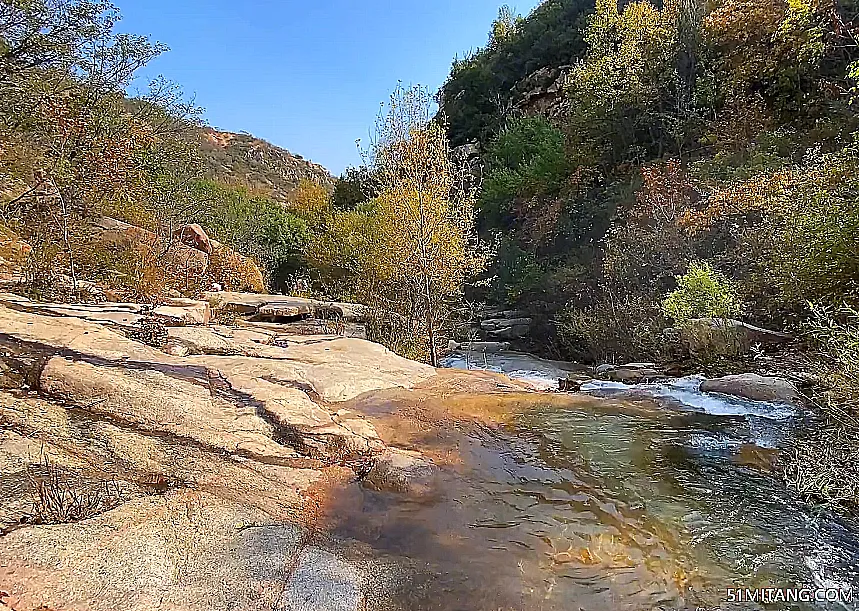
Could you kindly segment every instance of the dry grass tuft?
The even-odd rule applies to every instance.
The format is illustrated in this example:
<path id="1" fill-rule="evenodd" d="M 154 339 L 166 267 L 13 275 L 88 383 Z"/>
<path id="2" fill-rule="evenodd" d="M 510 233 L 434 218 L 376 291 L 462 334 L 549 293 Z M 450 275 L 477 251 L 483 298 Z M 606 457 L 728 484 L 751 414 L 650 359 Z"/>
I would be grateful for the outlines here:
<path id="1" fill-rule="evenodd" d="M 33 497 L 33 511 L 32 522 L 39 524 L 59 524 L 75 522 L 97 516 L 121 504 L 123 496 L 119 483 L 115 481 L 102 482 L 96 486 L 87 486 L 75 475 L 51 463 L 48 457 L 44 456 L 40 462 L 27 468 L 27 473 Z"/>

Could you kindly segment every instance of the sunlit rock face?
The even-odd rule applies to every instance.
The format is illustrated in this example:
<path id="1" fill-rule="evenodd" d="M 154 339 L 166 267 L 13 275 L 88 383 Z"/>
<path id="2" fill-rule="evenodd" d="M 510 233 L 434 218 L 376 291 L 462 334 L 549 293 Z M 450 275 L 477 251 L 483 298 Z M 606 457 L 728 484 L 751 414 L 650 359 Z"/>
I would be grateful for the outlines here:
<path id="1" fill-rule="evenodd" d="M 119 320 L 145 316 L 134 304 L 85 307 L 38 304 L 21 299 L 0 307 L 2 358 L 0 372 L 0 481 L 4 493 L 0 499 L 1 587 L 11 608 L 151 609 L 164 607 L 184 609 L 209 608 L 355 609 L 364 604 L 371 567 L 342 559 L 351 543 L 315 537 L 314 524 L 327 486 L 365 476 L 385 448 L 369 420 L 337 405 L 366 392 L 393 387 L 408 388 L 436 374 L 433 368 L 398 357 L 378 344 L 335 336 L 290 336 L 245 328 L 186 325 L 195 322 L 184 318 L 168 329 L 162 350 L 133 339 L 136 320 Z M 175 346 L 187 347 L 186 356 L 175 356 Z"/>

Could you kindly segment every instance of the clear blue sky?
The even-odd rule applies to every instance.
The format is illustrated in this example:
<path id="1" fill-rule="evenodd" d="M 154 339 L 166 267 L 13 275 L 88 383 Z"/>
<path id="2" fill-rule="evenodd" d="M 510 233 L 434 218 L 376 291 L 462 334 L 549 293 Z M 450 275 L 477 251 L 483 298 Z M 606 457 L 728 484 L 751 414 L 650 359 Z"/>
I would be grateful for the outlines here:
<path id="1" fill-rule="evenodd" d="M 115 0 L 123 15 L 119 31 L 147 35 L 171 48 L 142 72 L 144 79 L 160 74 L 178 83 L 206 109 L 206 118 L 211 126 L 230 131 L 246 131 L 325 166 L 335 175 L 360 161 L 354 140 L 365 139 L 382 102 L 401 80 L 406 84 L 424 84 L 435 90 L 444 82 L 454 56 L 485 44 L 493 18 L 504 0 L 282 0 Z M 528 0 L 511 3 L 521 14 L 527 14 L 539 2 Z"/>

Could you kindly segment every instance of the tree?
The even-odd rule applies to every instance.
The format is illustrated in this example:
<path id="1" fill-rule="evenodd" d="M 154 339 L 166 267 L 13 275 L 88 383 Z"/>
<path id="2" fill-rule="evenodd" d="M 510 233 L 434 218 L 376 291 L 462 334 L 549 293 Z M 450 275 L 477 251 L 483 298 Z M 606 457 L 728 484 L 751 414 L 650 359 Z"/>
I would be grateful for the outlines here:
<path id="1" fill-rule="evenodd" d="M 500 11 L 499 18 L 493 24 L 487 46 L 454 61 L 450 74 L 439 94 L 441 108 L 448 122 L 448 135 L 454 147 L 476 141 L 485 143 L 494 136 L 506 117 L 506 111 L 518 101 L 514 85 L 541 68 L 568 65 L 576 62 L 584 52 L 585 46 L 582 36 L 584 17 L 593 10 L 593 0 L 544 0 L 524 19 L 513 17 L 513 11 Z"/>
<path id="2" fill-rule="evenodd" d="M 263 195 L 250 193 L 246 188 L 223 185 L 210 180 L 196 182 L 193 188 L 194 212 L 185 218 L 189 221 L 199 223 L 216 239 L 250 257 L 264 269 L 270 287 L 281 290 L 287 287 L 292 276 L 303 267 L 303 252 L 309 240 L 309 231 L 307 223 L 301 216 Z"/>
<path id="3" fill-rule="evenodd" d="M 441 337 L 450 319 L 452 302 L 460 297 L 465 279 L 476 263 L 470 247 L 474 228 L 474 194 L 460 166 L 455 161 L 442 122 L 434 120 L 432 98 L 424 87 L 398 87 L 377 119 L 374 138 L 365 156 L 379 193 L 375 201 L 376 237 L 375 253 L 367 279 L 371 305 L 391 312 L 404 323 L 406 332 L 424 348 L 419 350 L 434 367 L 438 364 L 437 352 Z"/>
<path id="4" fill-rule="evenodd" d="M 14 177 L 9 189 L 0 194 L 0 217 L 5 224 L 15 227 L 34 246 L 34 278 L 59 267 L 55 261 L 60 256 L 74 280 L 74 253 L 77 234 L 84 234 L 90 216 L 107 212 L 121 217 L 120 211 L 134 208 L 146 216 L 148 204 L 165 199 L 159 191 L 179 186 L 180 180 L 165 181 L 172 168 L 188 157 L 186 146 L 177 145 L 177 132 L 196 122 L 200 109 L 183 101 L 181 91 L 163 79 L 153 80 L 149 92 L 134 100 L 127 100 L 126 90 L 139 69 L 167 48 L 140 36 L 116 33 L 113 29 L 119 14 L 111 3 L 98 0 L 0 0 L 0 135 L 4 146 L 0 156 L 0 173 Z"/>
<path id="5" fill-rule="evenodd" d="M 517 15 L 509 5 L 503 5 L 499 10 L 497 19 L 493 22 L 490 34 L 489 47 L 496 47 L 509 40 L 517 31 L 524 21 L 521 15 Z"/>
<path id="6" fill-rule="evenodd" d="M 680 50 L 679 37 L 680 12 L 677 2 L 665 2 L 661 9 L 645 1 L 633 2 L 620 11 L 615 0 L 598 0 L 596 13 L 592 16 L 585 35 L 588 51 L 586 58 L 576 66 L 568 80 L 569 108 L 566 119 L 574 150 L 578 150 L 583 162 L 593 161 L 604 165 L 607 171 L 624 162 L 643 162 L 670 152 L 682 154 L 687 119 L 679 102 L 681 82 L 677 69 Z"/>
<path id="7" fill-rule="evenodd" d="M 348 167 L 338 179 L 335 185 L 332 200 L 333 207 L 342 210 L 353 210 L 360 204 L 374 198 L 378 195 L 373 184 L 373 180 L 366 167 L 362 166 L 358 168 Z"/>
<path id="8" fill-rule="evenodd" d="M 323 224 L 331 214 L 331 195 L 325 186 L 304 178 L 290 195 L 289 202 L 285 205 L 291 213 L 306 220 L 311 225 Z"/>

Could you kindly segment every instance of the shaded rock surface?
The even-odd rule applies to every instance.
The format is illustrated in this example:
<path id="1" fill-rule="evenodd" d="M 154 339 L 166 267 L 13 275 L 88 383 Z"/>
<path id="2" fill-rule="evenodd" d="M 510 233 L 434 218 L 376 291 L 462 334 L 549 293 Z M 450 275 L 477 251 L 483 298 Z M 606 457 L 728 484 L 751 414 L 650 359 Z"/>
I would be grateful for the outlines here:
<path id="1" fill-rule="evenodd" d="M 525 312 L 517 310 L 505 310 L 482 308 L 475 312 L 476 319 L 472 321 L 472 329 L 470 333 L 470 342 L 463 343 L 480 343 L 490 344 L 512 340 L 521 339 L 528 336 L 531 328 L 532 320 Z M 491 340 L 486 342 L 482 340 Z"/>
<path id="2" fill-rule="evenodd" d="M 690 320 L 680 327 L 667 331 L 669 336 L 679 340 L 683 350 L 692 355 L 738 356 L 748 353 L 756 344 L 765 345 L 780 344 L 788 342 L 793 339 L 790 335 L 753 326 L 736 320 L 728 319 L 703 318 Z"/>

